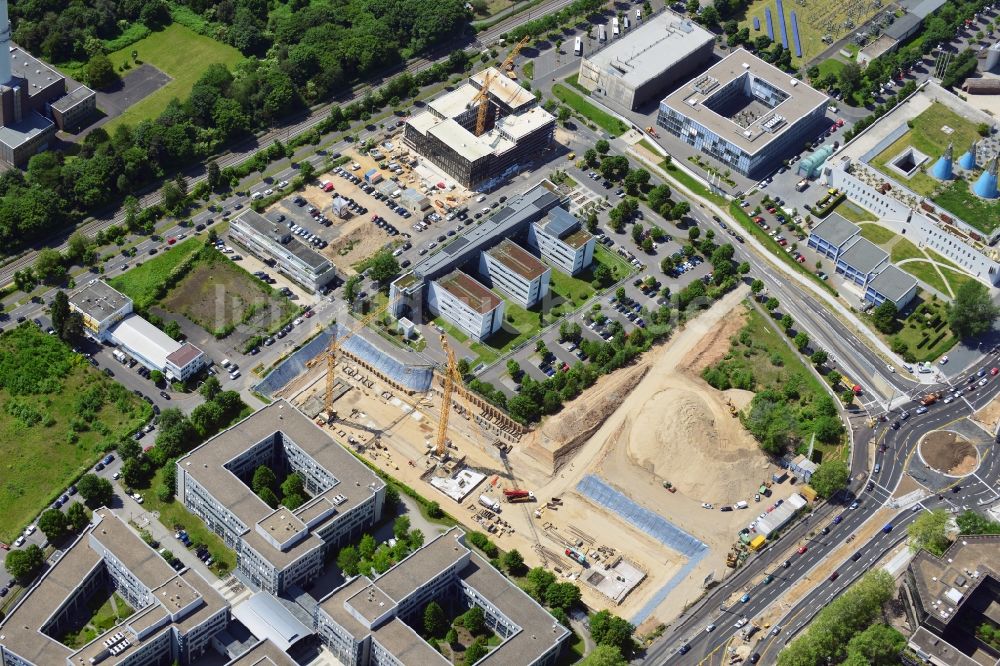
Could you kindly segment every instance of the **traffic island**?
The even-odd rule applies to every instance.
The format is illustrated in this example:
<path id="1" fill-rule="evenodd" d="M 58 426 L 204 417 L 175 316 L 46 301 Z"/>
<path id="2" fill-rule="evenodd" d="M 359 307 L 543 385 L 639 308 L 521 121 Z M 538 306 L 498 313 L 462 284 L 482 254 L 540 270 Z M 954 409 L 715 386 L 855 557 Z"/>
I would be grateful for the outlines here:
<path id="1" fill-rule="evenodd" d="M 969 475 L 978 468 L 980 457 L 975 445 L 956 432 L 940 430 L 928 433 L 922 438 L 918 446 L 918 454 L 923 462 L 933 470 L 946 476 L 959 478 Z"/>

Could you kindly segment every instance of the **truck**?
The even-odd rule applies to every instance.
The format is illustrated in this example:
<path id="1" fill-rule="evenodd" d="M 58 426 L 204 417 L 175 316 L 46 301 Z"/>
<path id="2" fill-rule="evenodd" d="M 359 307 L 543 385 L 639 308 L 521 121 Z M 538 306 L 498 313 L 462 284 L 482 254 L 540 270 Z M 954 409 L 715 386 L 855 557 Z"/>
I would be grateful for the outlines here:
<path id="1" fill-rule="evenodd" d="M 574 49 L 574 53 L 578 56 L 582 55 L 582 39 L 579 35 L 575 38 Z"/>
<path id="2" fill-rule="evenodd" d="M 939 396 L 935 393 L 932 392 L 925 395 L 921 401 L 921 405 L 926 406 L 932 405 L 937 401 Z"/>
<path id="3" fill-rule="evenodd" d="M 748 641 L 751 636 L 756 633 L 759 628 L 755 623 L 749 623 L 743 628 L 741 632 L 741 636 L 744 641 Z"/>
<path id="4" fill-rule="evenodd" d="M 125 354 L 121 351 L 116 348 L 112 353 L 113 357 L 121 363 L 125 363 L 126 358 Z"/>
<path id="5" fill-rule="evenodd" d="M 606 29 L 604 24 L 598 25 L 598 37 L 600 42 L 606 42 Z"/>
<path id="6" fill-rule="evenodd" d="M 529 501 L 535 501 L 535 497 L 532 491 L 514 488 L 503 489 L 504 496 L 508 502 Z"/>
<path id="7" fill-rule="evenodd" d="M 499 512 L 501 508 L 500 503 L 496 500 L 485 494 L 479 496 L 479 503 L 483 506 L 495 512 Z"/>
<path id="8" fill-rule="evenodd" d="M 574 548 L 565 548 L 565 555 L 582 565 L 586 563 L 586 559 L 585 555 L 581 553 Z"/>
<path id="9" fill-rule="evenodd" d="M 800 192 L 806 190 L 809 185 L 808 179 L 801 179 L 796 185 L 795 189 Z"/>
<path id="10" fill-rule="evenodd" d="M 612 32 L 613 38 L 618 38 L 620 35 L 619 18 L 616 16 L 612 18 Z"/>

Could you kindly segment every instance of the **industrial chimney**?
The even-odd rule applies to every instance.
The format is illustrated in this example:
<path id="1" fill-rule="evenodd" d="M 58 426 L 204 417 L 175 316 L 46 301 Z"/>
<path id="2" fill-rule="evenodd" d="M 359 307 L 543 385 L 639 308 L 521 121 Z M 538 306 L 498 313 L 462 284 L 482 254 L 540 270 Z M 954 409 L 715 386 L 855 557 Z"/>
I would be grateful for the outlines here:
<path id="1" fill-rule="evenodd" d="M 10 21 L 8 15 L 8 0 L 0 0 L 0 85 L 9 85 L 12 78 L 10 50 L 12 46 Z"/>

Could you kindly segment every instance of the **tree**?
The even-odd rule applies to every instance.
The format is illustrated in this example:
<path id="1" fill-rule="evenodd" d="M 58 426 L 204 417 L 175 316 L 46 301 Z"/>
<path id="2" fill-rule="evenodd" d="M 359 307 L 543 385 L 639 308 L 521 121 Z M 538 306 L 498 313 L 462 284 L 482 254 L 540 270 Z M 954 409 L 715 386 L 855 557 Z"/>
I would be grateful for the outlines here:
<path id="1" fill-rule="evenodd" d="M 106 479 L 99 477 L 92 473 L 84 474 L 77 484 L 78 490 L 81 496 L 89 506 L 94 507 L 106 506 L 110 504 L 113 497 L 113 488 L 111 483 Z"/>
<path id="2" fill-rule="evenodd" d="M 828 359 L 828 355 L 826 351 L 821 349 L 818 349 L 811 354 L 810 359 L 813 364 L 817 366 L 821 366 L 826 363 Z"/>
<path id="3" fill-rule="evenodd" d="M 699 17 L 700 22 L 707 26 L 713 26 L 717 24 L 719 20 L 719 14 L 714 5 L 709 5 L 702 7 Z"/>
<path id="4" fill-rule="evenodd" d="M 119 77 L 110 59 L 103 53 L 99 53 L 91 57 L 84 68 L 82 77 L 85 83 L 90 87 L 96 89 L 106 88 L 119 80 Z"/>
<path id="5" fill-rule="evenodd" d="M 438 502 L 432 501 L 427 504 L 427 513 L 430 518 L 438 519 L 444 517 L 444 512 L 441 508 Z"/>
<path id="6" fill-rule="evenodd" d="M 251 487 L 254 492 L 259 495 L 265 489 L 269 489 L 273 491 L 277 485 L 277 478 L 273 471 L 268 467 L 264 465 L 260 465 L 256 469 L 252 478 Z"/>
<path id="7" fill-rule="evenodd" d="M 773 312 L 779 305 L 779 300 L 771 296 L 765 303 L 765 307 L 769 312 Z"/>
<path id="8" fill-rule="evenodd" d="M 596 150 L 590 147 L 584 154 L 584 160 L 588 167 L 594 167 L 598 162 L 598 155 Z"/>
<path id="9" fill-rule="evenodd" d="M 856 62 L 850 61 L 840 71 L 837 76 L 838 85 L 844 97 L 848 98 L 859 88 L 861 81 L 861 68 Z"/>
<path id="10" fill-rule="evenodd" d="M 636 643 L 632 637 L 635 628 L 631 623 L 605 610 L 590 615 L 589 622 L 591 636 L 598 645 L 608 645 L 618 648 L 622 655 L 630 657 L 636 648 Z"/>
<path id="11" fill-rule="evenodd" d="M 44 562 L 44 552 L 35 544 L 31 544 L 23 549 L 16 549 L 7 553 L 5 560 L 5 567 L 8 573 L 14 578 L 24 582 L 29 581 L 37 572 Z"/>
<path id="12" fill-rule="evenodd" d="M 34 266 L 34 274 L 42 281 L 50 284 L 54 284 L 62 281 L 66 274 L 66 269 L 63 263 L 63 256 L 57 251 L 51 248 L 43 248 L 38 254 Z"/>
<path id="13" fill-rule="evenodd" d="M 345 546 L 338 552 L 337 559 L 337 565 L 342 571 L 346 577 L 350 577 L 358 575 L 358 565 L 360 561 L 360 557 L 357 550 L 354 546 Z"/>
<path id="14" fill-rule="evenodd" d="M 659 185 L 652 188 L 647 194 L 647 202 L 652 209 L 658 211 L 660 210 L 662 206 L 668 202 L 671 194 L 671 191 L 669 187 L 665 185 Z"/>
<path id="15" fill-rule="evenodd" d="M 169 211 L 177 213 L 184 202 L 185 196 L 175 182 L 171 181 L 166 181 L 161 188 L 161 198 L 163 206 Z"/>
<path id="16" fill-rule="evenodd" d="M 949 325 L 954 333 L 962 339 L 976 336 L 984 333 L 991 328 L 1000 311 L 991 301 L 987 287 L 976 280 L 970 280 L 961 284 L 955 293 L 955 297 L 948 310 Z"/>
<path id="17" fill-rule="evenodd" d="M 872 311 L 871 318 L 873 323 L 878 330 L 887 334 L 893 333 L 896 329 L 896 318 L 898 314 L 898 310 L 893 302 L 889 300 L 886 300 Z"/>
<path id="18" fill-rule="evenodd" d="M 605 157 L 602 161 L 599 169 L 602 176 L 607 179 L 613 181 L 618 181 L 624 178 L 629 171 L 629 166 L 628 159 L 623 156 L 618 155 Z"/>
<path id="19" fill-rule="evenodd" d="M 760 293 L 764 289 L 764 285 L 763 281 L 759 279 L 754 279 L 750 286 L 751 290 L 755 295 Z"/>
<path id="20" fill-rule="evenodd" d="M 363 559 L 370 559 L 374 554 L 376 547 L 376 543 L 373 536 L 369 534 L 362 535 L 362 537 L 358 545 L 358 552 Z"/>
<path id="21" fill-rule="evenodd" d="M 567 122 L 571 119 L 572 115 L 571 109 L 565 106 L 560 106 L 557 112 L 557 117 L 560 123 L 565 126 Z"/>
<path id="22" fill-rule="evenodd" d="M 542 567 L 535 567 L 528 572 L 526 577 L 530 586 L 530 591 L 533 597 L 540 601 L 544 601 L 547 590 L 556 580 L 555 574 Z"/>
<path id="23" fill-rule="evenodd" d="M 68 508 L 66 514 L 67 521 L 69 528 L 76 532 L 82 531 L 90 522 L 90 515 L 86 508 L 79 502 L 73 502 Z"/>
<path id="24" fill-rule="evenodd" d="M 210 190 L 214 191 L 218 189 L 223 182 L 221 169 L 216 161 L 213 160 L 208 163 L 207 168 L 206 180 Z"/>
<path id="25" fill-rule="evenodd" d="M 967 510 L 957 516 L 956 521 L 960 534 L 978 535 L 977 534 L 995 535 L 1000 534 L 1000 522 L 993 521 L 972 510 Z"/>
<path id="26" fill-rule="evenodd" d="M 265 487 L 258 494 L 259 498 L 272 508 L 276 508 L 279 504 L 279 500 L 275 492 L 271 488 Z"/>
<path id="27" fill-rule="evenodd" d="M 627 666 L 628 662 L 622 655 L 620 650 L 616 647 L 611 645 L 599 645 L 584 658 L 578 662 L 578 666 Z"/>
<path id="28" fill-rule="evenodd" d="M 800 331 L 796 335 L 793 340 L 795 345 L 799 352 L 805 352 L 808 347 L 810 339 L 807 333 Z"/>
<path id="29" fill-rule="evenodd" d="M 457 631 L 454 627 L 450 627 L 445 637 L 445 642 L 449 645 L 455 645 L 458 641 L 458 635 Z"/>
<path id="30" fill-rule="evenodd" d="M 831 497 L 837 492 L 846 488 L 850 477 L 850 470 L 845 463 L 835 460 L 821 462 L 811 477 L 810 484 L 819 494 L 827 498 Z"/>
<path id="31" fill-rule="evenodd" d="M 59 510 L 50 508 L 41 514 L 38 520 L 38 527 L 46 536 L 50 542 L 58 541 L 67 533 L 68 527 L 68 522 L 65 514 Z"/>
<path id="32" fill-rule="evenodd" d="M 50 315 L 53 329 L 62 337 L 65 324 L 70 314 L 70 310 L 68 298 L 64 291 L 58 290 L 53 299 L 50 309 Z"/>
<path id="33" fill-rule="evenodd" d="M 405 539 L 411 527 L 411 522 L 409 517 L 405 515 L 400 515 L 394 520 L 393 527 L 393 534 L 396 539 L 399 540 Z"/>
<path id="34" fill-rule="evenodd" d="M 521 369 L 520 365 L 517 361 L 513 359 L 509 359 L 506 364 L 507 374 L 512 378 L 517 379 L 521 374 Z"/>
<path id="35" fill-rule="evenodd" d="M 202 385 L 199 389 L 199 393 L 208 401 L 213 400 L 221 391 L 221 384 L 217 377 L 213 375 L 205 379 Z"/>
<path id="36" fill-rule="evenodd" d="M 639 191 L 647 186 L 651 177 L 649 172 L 644 169 L 637 169 L 629 171 L 624 180 L 625 189 L 629 194 L 634 196 L 639 194 Z"/>
<path id="37" fill-rule="evenodd" d="M 680 201 L 673 205 L 671 212 L 672 218 L 675 220 L 682 220 L 682 218 L 690 212 L 690 204 L 685 201 Z"/>
<path id="38" fill-rule="evenodd" d="M 524 569 L 524 559 L 517 549 L 511 549 L 505 553 L 501 558 L 501 563 L 510 575 L 520 575 Z"/>
<path id="39" fill-rule="evenodd" d="M 950 543 L 946 535 L 946 530 L 948 519 L 948 515 L 946 511 L 940 509 L 932 511 L 922 511 L 908 527 L 908 533 L 912 540 L 911 548 L 915 552 L 924 549 L 937 556 L 941 556 Z"/>
<path id="40" fill-rule="evenodd" d="M 305 495 L 305 491 L 302 479 L 297 473 L 292 473 L 287 476 L 281 485 L 282 496 L 297 495 L 301 496 Z"/>
<path id="41" fill-rule="evenodd" d="M 900 663 L 900 654 L 907 642 L 906 638 L 897 630 L 884 624 L 878 623 L 870 626 L 860 633 L 855 635 L 848 644 L 847 649 L 848 658 L 845 664 L 857 663 L 869 666 L 893 666 Z"/>
<path id="42" fill-rule="evenodd" d="M 609 141 L 601 139 L 595 143 L 594 148 L 600 155 L 607 155 L 610 149 Z"/>
<path id="43" fill-rule="evenodd" d="M 141 484 L 149 474 L 149 468 L 145 461 L 137 458 L 130 458 L 125 460 L 121 468 L 121 477 L 124 484 L 128 486 L 137 486 Z"/>
<path id="44" fill-rule="evenodd" d="M 153 385 L 162 386 L 165 380 L 165 376 L 162 371 L 156 370 L 152 370 L 150 373 L 150 381 L 155 384 Z"/>
<path id="45" fill-rule="evenodd" d="M 481 637 L 475 639 L 471 645 L 466 649 L 463 662 L 465 666 L 471 666 L 484 657 L 489 651 L 485 640 Z"/>
<path id="46" fill-rule="evenodd" d="M 428 636 L 435 637 L 441 634 L 445 629 L 447 625 L 445 614 L 441 606 L 436 601 L 432 601 L 427 604 L 424 613 L 424 630 Z"/>
<path id="47" fill-rule="evenodd" d="M 580 601 L 581 595 L 580 589 L 574 584 L 569 582 L 559 582 L 549 586 L 546 592 L 545 599 L 547 604 L 554 608 L 560 608 L 564 610 L 570 609 Z"/>
<path id="48" fill-rule="evenodd" d="M 783 329 L 787 333 L 794 325 L 794 320 L 790 315 L 786 313 L 779 322 Z"/>
<path id="49" fill-rule="evenodd" d="M 460 358 L 457 363 L 457 369 L 460 375 L 464 377 L 469 374 L 471 369 L 469 361 L 465 358 Z"/>
<path id="50" fill-rule="evenodd" d="M 382 284 L 386 284 L 392 281 L 399 273 L 400 268 L 398 263 L 388 248 L 380 251 L 368 260 L 366 268 L 369 277 L 373 280 Z"/>
<path id="51" fill-rule="evenodd" d="M 462 615 L 462 625 L 474 636 L 484 633 L 486 629 L 485 616 L 483 609 L 478 606 L 474 606 Z"/>

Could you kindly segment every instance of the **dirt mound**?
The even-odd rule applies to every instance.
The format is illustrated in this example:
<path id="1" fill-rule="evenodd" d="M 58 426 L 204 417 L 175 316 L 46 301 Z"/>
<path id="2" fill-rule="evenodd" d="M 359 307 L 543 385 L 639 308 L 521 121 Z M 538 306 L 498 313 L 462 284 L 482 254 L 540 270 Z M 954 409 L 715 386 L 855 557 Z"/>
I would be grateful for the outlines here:
<path id="1" fill-rule="evenodd" d="M 937 471 L 954 476 L 964 476 L 975 470 L 978 464 L 978 454 L 974 446 L 968 441 L 956 433 L 949 431 L 935 431 L 926 435 L 920 442 L 920 453 L 924 461 Z"/>
<path id="2" fill-rule="evenodd" d="M 743 328 L 746 317 L 746 310 L 742 307 L 732 311 L 726 318 L 710 329 L 697 346 L 686 355 L 678 365 L 678 369 L 686 371 L 698 377 L 703 369 L 719 362 L 729 353 L 731 346 L 730 339 Z"/>
<path id="3" fill-rule="evenodd" d="M 551 474 L 569 459 L 572 453 L 592 435 L 625 400 L 646 374 L 649 364 L 640 364 L 621 369 L 601 378 L 583 396 L 568 403 L 560 413 L 550 418 L 524 442 L 523 452 L 544 464 Z"/>
<path id="4" fill-rule="evenodd" d="M 769 464 L 737 420 L 717 401 L 708 399 L 700 392 L 674 387 L 657 392 L 643 405 L 632 424 L 627 444 L 629 456 L 636 464 L 673 483 L 681 493 L 701 501 L 726 502 L 751 495 L 761 478 L 753 470 L 766 470 Z"/>

